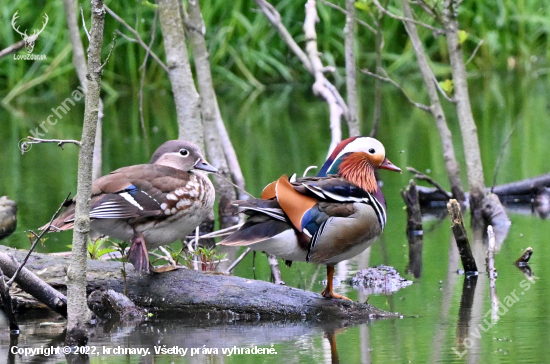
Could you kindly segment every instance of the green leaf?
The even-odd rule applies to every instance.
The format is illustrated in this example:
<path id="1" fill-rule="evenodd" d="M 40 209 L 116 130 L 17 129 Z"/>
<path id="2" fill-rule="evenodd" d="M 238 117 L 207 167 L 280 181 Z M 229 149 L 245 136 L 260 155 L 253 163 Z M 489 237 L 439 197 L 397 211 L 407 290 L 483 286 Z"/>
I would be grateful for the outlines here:
<path id="1" fill-rule="evenodd" d="M 463 44 L 466 41 L 468 37 L 468 33 L 467 32 L 463 30 L 459 30 L 458 33 L 459 40 L 459 44 Z"/>
<path id="2" fill-rule="evenodd" d="M 440 87 L 448 94 L 452 94 L 452 93 L 454 89 L 454 84 L 452 80 L 451 79 L 447 79 L 444 81 L 439 82 Z"/>

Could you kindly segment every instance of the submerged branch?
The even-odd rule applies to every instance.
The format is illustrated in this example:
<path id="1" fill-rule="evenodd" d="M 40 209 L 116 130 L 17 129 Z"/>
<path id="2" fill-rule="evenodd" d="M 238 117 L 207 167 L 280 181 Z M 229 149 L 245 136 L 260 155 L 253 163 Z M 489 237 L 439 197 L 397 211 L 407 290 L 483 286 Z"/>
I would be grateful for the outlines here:
<path id="1" fill-rule="evenodd" d="M 455 199 L 451 199 L 447 205 L 452 224 L 451 228 L 453 232 L 457 245 L 465 272 L 470 273 L 477 272 L 478 270 L 477 266 L 470 247 L 469 241 L 463 221 L 460 204 Z"/>

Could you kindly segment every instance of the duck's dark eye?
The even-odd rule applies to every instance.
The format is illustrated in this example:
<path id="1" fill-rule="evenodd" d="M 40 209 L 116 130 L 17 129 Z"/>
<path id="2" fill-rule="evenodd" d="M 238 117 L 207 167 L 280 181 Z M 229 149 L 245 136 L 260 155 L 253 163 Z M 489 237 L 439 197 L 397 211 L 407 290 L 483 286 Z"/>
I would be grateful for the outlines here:
<path id="1" fill-rule="evenodd" d="M 189 151 L 186 149 L 180 149 L 179 154 L 185 157 L 187 157 L 189 155 Z"/>
<path id="2" fill-rule="evenodd" d="M 367 151 L 371 154 L 374 154 L 375 153 L 375 149 L 373 148 L 371 148 Z"/>

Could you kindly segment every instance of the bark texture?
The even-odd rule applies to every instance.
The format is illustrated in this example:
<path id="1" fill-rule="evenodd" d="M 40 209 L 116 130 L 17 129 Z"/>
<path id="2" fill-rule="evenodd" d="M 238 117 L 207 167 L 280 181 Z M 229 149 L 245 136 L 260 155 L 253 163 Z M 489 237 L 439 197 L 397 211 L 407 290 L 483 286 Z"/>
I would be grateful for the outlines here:
<path id="1" fill-rule="evenodd" d="M 204 144 L 203 127 L 200 112 L 200 99 L 193 80 L 186 44 L 186 40 L 180 8 L 180 2 L 177 0 L 157 0 L 159 16 L 166 56 L 166 64 L 169 70 L 169 78 L 172 86 L 178 122 L 179 130 L 178 138 L 184 140 L 190 141 L 196 144 L 200 149 L 204 151 Z"/>
<path id="2" fill-rule="evenodd" d="M 130 268 L 127 272 L 128 297 L 137 305 L 155 312 L 176 314 L 180 317 L 188 316 L 213 319 L 227 317 L 244 320 L 273 319 L 314 319 L 322 320 L 339 319 L 358 320 L 376 317 L 394 317 L 399 314 L 382 311 L 368 304 L 349 301 L 323 298 L 320 294 L 286 286 L 232 276 L 217 274 L 207 274 L 188 269 L 183 269 L 154 275 L 138 274 Z M 111 289 L 117 292 L 123 292 L 124 286 L 121 274 L 122 263 L 106 261 L 88 261 L 88 294 L 97 290 L 106 291 Z M 65 283 L 65 275 L 68 258 L 34 253 L 25 266 L 32 271 L 41 272 L 41 277 L 49 284 L 63 291 Z M 27 252 L 0 246 L 0 252 L 10 253 L 21 260 Z"/>
<path id="3" fill-rule="evenodd" d="M 72 255 L 67 273 L 68 316 L 67 331 L 68 342 L 72 342 L 70 338 L 75 333 L 83 329 L 85 324 L 89 322 L 91 314 L 86 304 L 86 284 L 87 250 L 88 235 L 90 230 L 90 221 L 89 217 L 92 180 L 92 165 L 100 98 L 101 76 L 101 52 L 103 40 L 104 21 L 105 13 L 102 0 L 92 0 L 91 12 L 92 18 L 90 33 L 90 42 L 88 50 L 88 68 L 83 129 L 79 153 L 77 190 L 75 214 L 75 223 L 72 244 Z"/>
<path id="4" fill-rule="evenodd" d="M 63 0 L 64 7 L 73 51 L 73 64 L 75 67 L 77 75 L 81 85 L 86 93 L 87 81 L 86 77 L 87 71 L 86 60 L 83 45 L 80 37 L 80 33 L 78 23 L 78 19 L 77 0 Z M 98 117 L 94 147 L 92 174 L 92 179 L 94 181 L 102 175 L 102 129 L 103 107 L 102 102 L 100 98 L 99 104 Z"/>
<path id="5" fill-rule="evenodd" d="M 472 113 L 468 91 L 466 68 L 464 63 L 462 49 L 459 41 L 458 30 L 459 32 L 457 16 L 458 12 L 457 7 L 459 3 L 455 0 L 444 0 L 443 5 L 443 21 L 452 72 L 454 88 L 454 97 L 456 104 L 458 118 L 462 136 L 464 153 L 466 162 L 468 181 L 470 196 L 470 204 L 473 214 L 477 214 L 482 206 L 485 195 L 485 185 L 477 129 Z"/>
<path id="6" fill-rule="evenodd" d="M 425 54 L 423 45 L 420 39 L 416 25 L 413 21 L 403 21 L 416 55 L 418 65 L 430 99 L 430 111 L 434 118 L 442 142 L 443 156 L 451 189 L 452 196 L 462 204 L 465 200 L 464 192 L 460 176 L 460 168 L 455 155 L 451 132 L 448 127 L 446 119 L 439 97 L 435 83 L 435 79 Z M 403 0 L 403 10 L 405 18 L 410 19 L 414 19 L 412 11 L 408 0 Z"/>
<path id="7" fill-rule="evenodd" d="M 457 245 L 465 272 L 478 272 L 477 266 L 470 247 L 469 241 L 463 221 L 460 204 L 455 199 L 451 199 L 447 205 L 452 224 L 451 228 L 456 241 Z"/>
<path id="8" fill-rule="evenodd" d="M 203 121 L 206 152 L 209 162 L 223 175 L 227 178 L 231 178 L 226 157 L 223 150 L 218 124 L 223 122 L 213 84 L 209 60 L 209 54 L 206 46 L 205 35 L 205 27 L 198 0 L 188 0 L 188 15 L 186 21 L 186 26 L 192 46 L 198 85 L 201 98 L 201 109 Z M 220 228 L 226 228 L 237 224 L 239 219 L 236 207 L 231 204 L 236 198 L 235 188 L 226 179 L 213 174 L 214 183 L 218 200 L 218 208 L 220 220 Z"/>
<path id="9" fill-rule="evenodd" d="M 349 136 L 358 136 L 361 134 L 360 129 L 358 107 L 358 102 L 356 76 L 356 65 L 354 47 L 354 43 L 355 33 L 354 29 L 355 21 L 355 0 L 346 0 L 346 20 L 344 32 L 345 36 L 345 58 L 346 80 L 347 97 L 348 115 L 348 119 L 347 123 L 349 131 Z"/>

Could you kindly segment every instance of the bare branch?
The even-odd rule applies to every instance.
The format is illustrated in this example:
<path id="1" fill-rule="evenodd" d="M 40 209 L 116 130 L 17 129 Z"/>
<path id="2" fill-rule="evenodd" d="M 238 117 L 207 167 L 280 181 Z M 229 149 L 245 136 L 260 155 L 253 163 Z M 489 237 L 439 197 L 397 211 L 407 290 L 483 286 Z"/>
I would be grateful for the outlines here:
<path id="1" fill-rule="evenodd" d="M 141 71 L 140 84 L 139 93 L 138 91 L 139 104 L 140 124 L 145 142 L 146 150 L 147 155 L 150 155 L 149 146 L 149 140 L 145 124 L 143 110 L 143 91 L 145 82 L 146 72 L 147 68 L 146 68 L 149 56 L 151 54 L 149 50 L 152 46 L 154 42 L 156 34 L 156 26 L 158 18 L 158 10 L 156 10 L 153 20 L 150 43 L 147 50 L 142 64 L 139 68 Z"/>
<path id="2" fill-rule="evenodd" d="M 111 44 L 110 45 L 109 52 L 106 58 L 104 63 L 100 66 L 100 71 L 104 70 L 103 69 L 109 61 L 112 54 L 115 46 L 116 46 L 116 32 L 114 32 L 113 35 L 113 40 Z"/>
<path id="3" fill-rule="evenodd" d="M 225 272 L 226 274 L 230 274 L 231 272 L 242 260 L 251 250 L 251 249 L 249 246 L 233 263 L 229 266 Z"/>
<path id="4" fill-rule="evenodd" d="M 326 5 L 339 11 L 347 16 L 348 12 L 349 11 L 347 11 L 341 7 L 333 3 L 326 0 L 321 0 L 322 3 Z M 354 21 L 361 25 L 365 27 L 375 34 L 377 33 L 377 30 L 372 27 L 372 26 L 360 19 L 354 16 L 353 17 Z"/>
<path id="5" fill-rule="evenodd" d="M 416 102 L 409 97 L 409 96 L 401 86 L 392 79 L 388 77 L 384 77 L 377 74 L 371 72 L 367 69 L 361 69 L 360 71 L 365 74 L 372 77 L 382 81 L 387 82 L 391 84 L 395 87 L 402 92 L 402 93 L 411 104 L 420 109 L 427 112 L 430 112 L 430 107 L 426 105 L 419 103 Z"/>
<path id="6" fill-rule="evenodd" d="M 323 73 L 327 71 L 327 68 L 323 66 L 320 62 L 319 56 L 317 52 L 316 42 L 310 42 L 306 33 L 306 51 L 309 44 L 314 44 L 310 47 L 315 47 L 315 51 L 312 53 L 313 57 L 319 60 L 319 64 L 314 67 L 308 51 L 307 55 L 294 40 L 286 28 L 282 23 L 280 14 L 272 5 L 265 0 L 255 0 L 261 11 L 278 31 L 285 42 L 300 60 L 307 71 L 315 77 L 319 74 L 319 78 L 314 85 L 314 93 L 318 89 L 322 90 L 329 99 L 333 98 L 335 102 L 331 104 L 337 106 L 333 108 L 336 115 L 336 109 L 341 108 L 340 115 L 344 115 L 345 118 L 348 119 L 347 105 L 337 89 L 324 77 Z M 310 19 L 313 20 L 312 28 L 314 41 L 316 40 L 315 25 L 317 18 L 315 7 L 312 8 L 315 12 L 315 17 Z M 331 121 L 333 119 L 331 110 Z"/>
<path id="7" fill-rule="evenodd" d="M 409 21 L 424 27 L 433 31 L 435 35 L 439 35 L 444 34 L 443 30 L 432 26 L 423 22 L 413 19 L 400 16 L 394 14 L 389 11 L 380 4 L 378 0 L 372 0 L 379 10 L 380 11 L 384 13 L 390 17 L 397 20 L 404 21 Z"/>
<path id="8" fill-rule="evenodd" d="M 269 3 L 265 0 L 255 0 L 261 11 L 278 31 L 281 36 L 286 43 L 293 52 L 300 60 L 305 68 L 309 72 L 313 74 L 313 69 L 310 60 L 307 55 L 294 40 L 292 36 L 288 31 L 281 21 L 281 17 L 278 11 Z"/>
<path id="9" fill-rule="evenodd" d="M 414 178 L 421 180 L 423 180 L 428 182 L 438 189 L 438 190 L 449 198 L 452 198 L 452 194 L 445 190 L 443 187 L 430 177 L 413 168 L 414 167 L 407 167 L 408 171 L 415 174 Z"/>
<path id="10" fill-rule="evenodd" d="M 30 231 L 35 237 L 35 238 L 27 254 L 23 260 L 18 266 L 17 269 L 9 281 L 6 283 L 9 288 L 16 279 L 18 274 L 25 265 L 27 263 L 28 259 L 34 250 L 38 243 L 42 238 L 50 229 L 52 223 L 59 214 L 61 210 L 65 205 L 69 199 L 70 193 L 69 193 L 62 204 L 58 208 L 51 218 L 49 222 L 38 236 L 34 231 Z"/>
<path id="11" fill-rule="evenodd" d="M 80 6 L 81 14 L 82 19 L 83 27 L 87 36 L 88 40 L 90 40 L 90 35 L 86 27 L 85 21 L 85 17 L 84 15 L 82 6 Z"/>
<path id="12" fill-rule="evenodd" d="M 25 41 L 23 40 L 20 41 L 11 45 L 0 51 L 0 58 L 10 54 L 16 52 L 21 49 L 25 47 Z"/>
<path id="13" fill-rule="evenodd" d="M 472 53 L 472 54 L 469 58 L 465 63 L 465 65 L 469 64 L 472 61 L 476 54 L 479 49 L 484 42 L 484 41 L 485 40 L 481 39 L 476 46 L 476 47 Z"/>
<path id="14" fill-rule="evenodd" d="M 132 33 L 136 39 L 135 41 L 143 47 L 146 51 L 150 53 L 152 58 L 165 70 L 165 72 L 169 73 L 169 69 L 155 53 L 151 51 L 151 50 L 140 37 L 139 33 L 130 26 L 121 18 L 115 13 L 106 5 L 104 6 L 109 15 L 110 15 Z M 129 40 L 131 38 L 124 37 Z M 119 34 L 123 34 L 120 31 Z"/>
<path id="15" fill-rule="evenodd" d="M 47 139 L 44 139 L 36 138 L 28 136 L 26 141 L 23 142 L 20 146 L 20 148 L 23 155 L 26 152 L 31 148 L 32 144 L 49 143 L 57 143 L 57 144 L 62 150 L 64 144 L 74 144 L 80 147 L 81 143 L 80 141 L 74 140 Z"/>
<path id="16" fill-rule="evenodd" d="M 339 103 L 333 92 L 325 86 L 325 82 L 326 78 L 323 73 L 323 65 L 319 56 L 317 44 L 317 37 L 315 25 L 319 20 L 316 8 L 316 4 L 315 0 L 309 0 L 306 4 L 306 14 L 303 28 L 306 39 L 306 52 L 311 63 L 313 74 L 315 81 L 312 87 L 314 94 L 323 98 L 329 106 L 330 115 L 331 142 L 328 154 L 329 156 L 342 139 L 342 134 L 340 125 L 342 116 L 348 114 L 347 105 Z"/>

